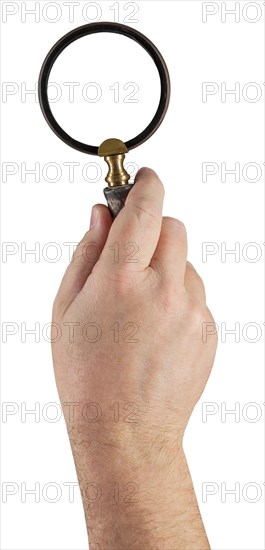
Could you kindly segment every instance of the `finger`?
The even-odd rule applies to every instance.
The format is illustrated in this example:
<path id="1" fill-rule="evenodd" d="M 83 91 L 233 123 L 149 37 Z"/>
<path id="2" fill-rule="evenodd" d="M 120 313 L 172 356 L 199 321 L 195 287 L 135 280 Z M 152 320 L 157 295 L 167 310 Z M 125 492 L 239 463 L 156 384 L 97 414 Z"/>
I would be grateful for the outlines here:
<path id="1" fill-rule="evenodd" d="M 155 252 L 151 261 L 150 266 L 156 271 L 165 279 L 170 282 L 183 285 L 185 276 L 187 253 L 187 236 L 184 224 L 179 220 L 169 217 L 163 217 L 161 231 L 159 240 Z"/>
<path id="2" fill-rule="evenodd" d="M 185 286 L 189 293 L 196 298 L 202 303 L 205 305 L 206 303 L 206 296 L 204 284 L 201 278 L 193 266 L 190 262 L 187 262 L 186 270 L 185 275 Z"/>
<path id="3" fill-rule="evenodd" d="M 59 302 L 59 304 L 63 304 L 66 310 L 68 306 L 82 289 L 99 257 L 106 241 L 112 222 L 112 218 L 108 208 L 104 205 L 98 204 L 93 207 L 91 215 L 90 228 L 78 245 L 73 255 L 71 262 L 67 268 L 58 291 L 55 302 Z"/>
<path id="4" fill-rule="evenodd" d="M 135 183 L 128 196 L 124 207 L 114 221 L 109 233 L 107 241 L 102 253 L 101 267 L 114 270 L 125 269 L 135 271 L 140 271 L 145 269 L 149 265 L 157 244 L 160 235 L 162 219 L 162 212 L 164 193 L 164 187 L 157 175 L 153 170 L 146 168 L 142 168 L 136 176 Z"/>

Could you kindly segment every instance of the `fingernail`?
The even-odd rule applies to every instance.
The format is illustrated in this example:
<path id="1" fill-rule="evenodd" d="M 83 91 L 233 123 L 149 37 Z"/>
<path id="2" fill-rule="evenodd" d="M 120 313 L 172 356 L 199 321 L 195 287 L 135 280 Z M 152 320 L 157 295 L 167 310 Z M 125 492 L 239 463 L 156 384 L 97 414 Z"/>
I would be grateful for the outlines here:
<path id="1" fill-rule="evenodd" d="M 90 221 L 90 225 L 89 229 L 91 230 L 92 229 L 95 227 L 98 214 L 97 210 L 94 206 L 92 209 Z"/>

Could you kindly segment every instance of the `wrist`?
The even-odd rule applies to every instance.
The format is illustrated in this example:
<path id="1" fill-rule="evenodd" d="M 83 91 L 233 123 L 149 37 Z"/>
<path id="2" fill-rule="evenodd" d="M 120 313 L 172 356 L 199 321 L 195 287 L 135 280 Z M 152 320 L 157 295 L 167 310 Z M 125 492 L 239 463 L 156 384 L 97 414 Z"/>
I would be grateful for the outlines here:
<path id="1" fill-rule="evenodd" d="M 81 489 L 88 529 L 90 543 L 97 543 L 100 549 L 149 549 L 158 547 L 163 549 L 184 548 L 179 543 L 188 524 L 183 524 L 185 514 L 195 518 L 198 514 L 197 505 L 184 454 L 181 448 L 170 464 L 154 466 L 148 457 L 146 462 L 137 468 L 131 467 L 131 463 L 116 460 L 97 473 L 90 473 L 89 479 L 94 481 L 90 486 L 91 492 L 86 494 Z M 188 501 L 189 511 L 183 510 L 183 501 L 187 502 L 187 493 L 189 496 Z"/>
<path id="2" fill-rule="evenodd" d="M 90 546 L 98 550 L 141 550 L 154 548 L 190 550 L 208 550 L 209 546 L 200 515 L 189 471 L 180 439 L 177 444 L 172 438 L 162 441 L 161 437 L 151 438 L 139 431 L 137 435 L 131 435 L 115 437 L 112 431 L 112 437 L 91 440 L 80 439 L 78 453 L 74 453 L 86 519 Z"/>

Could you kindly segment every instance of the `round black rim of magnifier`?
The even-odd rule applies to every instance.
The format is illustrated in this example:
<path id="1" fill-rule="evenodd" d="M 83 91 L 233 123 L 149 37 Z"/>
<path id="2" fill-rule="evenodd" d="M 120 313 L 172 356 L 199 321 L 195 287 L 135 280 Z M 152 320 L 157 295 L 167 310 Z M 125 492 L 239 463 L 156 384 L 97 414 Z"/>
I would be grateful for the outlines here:
<path id="1" fill-rule="evenodd" d="M 127 149 L 131 150 L 144 142 L 153 135 L 160 125 L 164 118 L 169 104 L 170 96 L 170 79 L 168 70 L 165 62 L 161 54 L 154 44 L 144 35 L 138 31 L 128 26 L 122 24 L 109 22 L 98 22 L 84 25 L 73 30 L 62 37 L 52 48 L 47 55 L 44 61 L 40 72 L 38 89 L 40 105 L 44 116 L 47 122 L 56 135 L 63 141 L 70 146 L 82 152 L 94 155 L 98 155 L 98 146 L 94 146 L 86 144 L 74 139 L 63 130 L 56 120 L 51 110 L 48 98 L 48 87 L 50 72 L 57 58 L 66 47 L 76 40 L 87 35 L 102 32 L 116 33 L 124 35 L 134 40 L 144 48 L 149 54 L 153 60 L 159 72 L 161 87 L 161 92 L 159 104 L 156 112 L 153 118 L 149 124 L 142 132 L 132 139 L 126 142 Z"/>

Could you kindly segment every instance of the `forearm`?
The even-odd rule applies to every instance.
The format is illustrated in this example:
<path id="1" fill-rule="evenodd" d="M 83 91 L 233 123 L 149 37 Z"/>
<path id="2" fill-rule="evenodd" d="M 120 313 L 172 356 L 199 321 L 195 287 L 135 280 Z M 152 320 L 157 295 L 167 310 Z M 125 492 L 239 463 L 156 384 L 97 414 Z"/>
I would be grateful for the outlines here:
<path id="1" fill-rule="evenodd" d="M 118 461 L 118 457 L 93 472 L 90 466 L 80 468 L 79 476 L 90 545 L 93 550 L 148 550 L 209 550 L 209 543 L 203 526 L 186 460 L 183 451 L 178 451 L 177 456 L 170 465 L 166 465 L 159 470 L 153 467 L 149 459 L 139 469 L 125 460 Z"/>

